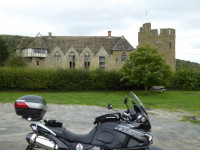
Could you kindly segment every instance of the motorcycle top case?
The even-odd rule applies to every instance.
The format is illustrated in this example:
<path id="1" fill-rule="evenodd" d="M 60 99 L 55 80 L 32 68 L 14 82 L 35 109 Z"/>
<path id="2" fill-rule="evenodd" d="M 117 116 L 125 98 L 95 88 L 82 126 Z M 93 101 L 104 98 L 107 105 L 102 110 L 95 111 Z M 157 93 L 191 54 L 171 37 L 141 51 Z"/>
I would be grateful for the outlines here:
<path id="1" fill-rule="evenodd" d="M 47 109 L 46 103 L 44 99 L 40 96 L 30 95 L 26 95 L 28 96 L 23 96 L 17 99 L 14 106 L 15 108 L 16 114 L 23 117 L 23 118 L 28 119 L 26 118 L 31 118 L 31 119 L 36 121 L 37 120 L 41 120 L 45 113 L 46 113 Z"/>

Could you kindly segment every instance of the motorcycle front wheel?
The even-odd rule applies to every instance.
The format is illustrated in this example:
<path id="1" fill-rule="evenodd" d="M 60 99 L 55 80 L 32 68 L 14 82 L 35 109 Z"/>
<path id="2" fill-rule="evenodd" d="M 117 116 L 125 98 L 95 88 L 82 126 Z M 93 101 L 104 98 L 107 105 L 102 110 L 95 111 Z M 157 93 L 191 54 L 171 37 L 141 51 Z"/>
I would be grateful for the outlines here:
<path id="1" fill-rule="evenodd" d="M 150 150 L 150 148 L 143 148 L 141 149 L 137 149 L 140 150 Z"/>
<path id="2" fill-rule="evenodd" d="M 26 149 L 27 150 L 35 150 L 32 145 L 28 145 Z"/>

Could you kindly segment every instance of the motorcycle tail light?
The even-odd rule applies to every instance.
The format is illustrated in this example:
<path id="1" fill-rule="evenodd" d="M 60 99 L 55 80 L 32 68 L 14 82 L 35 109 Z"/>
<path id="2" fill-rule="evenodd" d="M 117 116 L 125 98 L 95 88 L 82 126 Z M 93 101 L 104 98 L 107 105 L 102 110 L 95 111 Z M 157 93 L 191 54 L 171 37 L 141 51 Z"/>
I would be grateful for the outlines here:
<path id="1" fill-rule="evenodd" d="M 15 103 L 15 107 L 26 108 L 30 108 L 28 106 L 25 102 L 19 101 L 21 102 L 16 101 Z"/>

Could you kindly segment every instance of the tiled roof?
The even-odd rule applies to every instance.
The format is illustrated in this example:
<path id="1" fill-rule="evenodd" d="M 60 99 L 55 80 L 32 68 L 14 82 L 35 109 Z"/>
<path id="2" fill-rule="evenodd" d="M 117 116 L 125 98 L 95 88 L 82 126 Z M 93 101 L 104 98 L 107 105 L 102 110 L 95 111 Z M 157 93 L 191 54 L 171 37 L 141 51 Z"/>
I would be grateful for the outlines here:
<path id="1" fill-rule="evenodd" d="M 45 42 L 44 43 L 44 39 L 40 37 L 37 37 L 26 47 L 31 48 L 37 48 L 48 49 L 48 48 Z"/>
<path id="2" fill-rule="evenodd" d="M 28 38 L 22 39 L 21 43 L 18 45 L 16 49 L 36 48 L 41 48 L 48 49 L 49 53 L 50 53 L 57 47 L 58 47 L 62 50 L 64 54 L 72 47 L 80 54 L 87 46 L 95 55 L 101 47 L 104 47 L 106 51 L 110 54 L 112 53 L 112 50 L 135 50 L 127 40 L 122 36 L 123 37 L 119 37 L 97 36 L 50 36 L 52 37 L 46 36 L 40 36 L 42 37 Z"/>
<path id="3" fill-rule="evenodd" d="M 114 45 L 113 50 L 133 50 L 134 49 L 130 43 L 123 37 L 125 36 L 122 36 L 115 46 Z"/>

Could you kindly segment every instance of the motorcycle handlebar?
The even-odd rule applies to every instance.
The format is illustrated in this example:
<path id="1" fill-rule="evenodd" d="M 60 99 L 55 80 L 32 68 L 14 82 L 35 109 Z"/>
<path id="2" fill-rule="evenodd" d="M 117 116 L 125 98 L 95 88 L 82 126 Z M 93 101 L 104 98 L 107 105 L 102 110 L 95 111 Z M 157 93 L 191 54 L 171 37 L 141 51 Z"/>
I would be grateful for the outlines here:
<path id="1" fill-rule="evenodd" d="M 129 111 L 127 110 L 128 111 L 124 111 L 121 116 L 122 120 L 129 121 L 137 121 L 137 116 L 140 114 L 137 114 L 131 115 L 130 109 Z"/>

